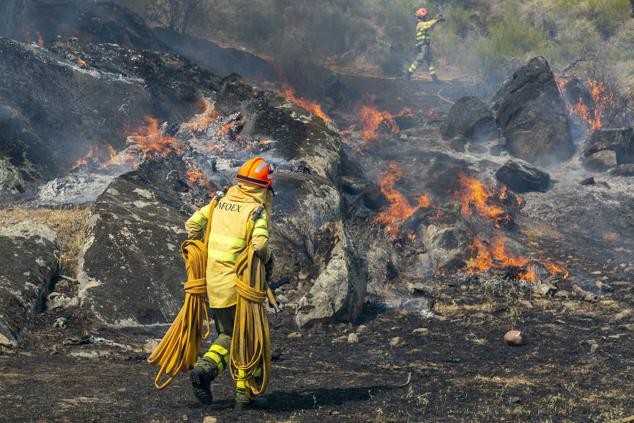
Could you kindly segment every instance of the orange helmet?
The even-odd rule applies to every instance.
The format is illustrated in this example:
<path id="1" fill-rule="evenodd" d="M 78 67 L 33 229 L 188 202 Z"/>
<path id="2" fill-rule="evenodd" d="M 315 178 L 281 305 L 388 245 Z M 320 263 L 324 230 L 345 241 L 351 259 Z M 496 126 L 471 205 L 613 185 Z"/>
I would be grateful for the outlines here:
<path id="1" fill-rule="evenodd" d="M 428 10 L 425 8 L 420 7 L 416 12 L 416 17 L 421 19 L 427 17 L 428 15 Z"/>
<path id="2" fill-rule="evenodd" d="M 247 161 L 239 170 L 237 176 L 237 180 L 257 185 L 266 188 L 271 187 L 272 181 L 270 178 L 271 170 L 262 157 L 256 157 Z"/>

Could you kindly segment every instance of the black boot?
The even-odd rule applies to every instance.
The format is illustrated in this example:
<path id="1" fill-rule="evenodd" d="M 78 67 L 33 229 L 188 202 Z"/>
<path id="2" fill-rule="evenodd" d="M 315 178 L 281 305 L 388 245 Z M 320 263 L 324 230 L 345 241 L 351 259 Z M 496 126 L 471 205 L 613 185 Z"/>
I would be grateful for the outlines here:
<path id="1" fill-rule="evenodd" d="M 410 81 L 411 79 L 412 73 L 408 71 L 406 71 L 403 75 L 403 79 L 407 81 Z"/>
<path id="2" fill-rule="evenodd" d="M 213 402 L 213 397 L 210 386 L 217 373 L 215 364 L 203 358 L 197 361 L 197 363 L 190 373 L 190 379 L 194 395 L 202 404 L 209 405 Z"/>
<path id="3" fill-rule="evenodd" d="M 439 78 L 438 78 L 436 74 L 432 74 L 431 77 L 433 82 L 435 83 L 439 83 L 441 82 Z"/>

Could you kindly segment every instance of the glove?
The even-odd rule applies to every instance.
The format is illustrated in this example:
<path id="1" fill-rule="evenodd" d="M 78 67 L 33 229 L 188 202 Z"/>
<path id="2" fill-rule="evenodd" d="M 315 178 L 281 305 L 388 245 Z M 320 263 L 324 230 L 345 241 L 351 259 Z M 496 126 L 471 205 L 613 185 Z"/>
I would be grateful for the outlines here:
<path id="1" fill-rule="evenodd" d="M 439 14 L 434 18 L 439 22 L 444 22 L 446 21 L 445 17 L 441 14 Z"/>
<path id="2" fill-rule="evenodd" d="M 270 281 L 272 278 L 273 271 L 274 267 L 274 259 L 272 253 L 269 259 L 269 260 L 265 265 L 265 271 L 266 279 Z"/>

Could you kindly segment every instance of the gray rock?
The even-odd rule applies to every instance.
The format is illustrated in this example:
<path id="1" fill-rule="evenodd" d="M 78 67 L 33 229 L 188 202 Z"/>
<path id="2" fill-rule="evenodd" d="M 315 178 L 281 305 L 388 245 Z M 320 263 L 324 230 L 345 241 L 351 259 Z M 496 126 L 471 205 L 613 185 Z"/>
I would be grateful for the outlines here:
<path id="1" fill-rule="evenodd" d="M 609 170 L 608 173 L 613 176 L 617 176 L 630 177 L 634 176 L 634 164 L 621 164 L 623 165 L 619 165 L 614 168 Z"/>
<path id="2" fill-rule="evenodd" d="M 560 96 L 553 74 L 546 59 L 542 57 L 536 57 L 513 74 L 512 78 L 505 83 L 493 98 L 492 105 L 498 124 L 502 130 L 509 152 L 513 155 L 535 164 L 550 164 L 569 159 L 574 153 L 571 130 L 569 126 L 564 102 Z"/>
<path id="3" fill-rule="evenodd" d="M 461 136 L 471 141 L 486 141 L 494 139 L 499 136 L 499 130 L 496 125 L 492 112 L 488 105 L 476 97 L 463 97 L 457 101 L 451 108 L 447 118 L 440 129 L 444 139 L 450 139 L 457 136 Z"/>
<path id="4" fill-rule="evenodd" d="M 449 145 L 454 151 L 459 152 L 465 152 L 468 141 L 463 135 L 457 135 L 450 140 Z"/>
<path id="5" fill-rule="evenodd" d="M 179 253 L 180 244 L 186 237 L 184 222 L 189 216 L 181 210 L 179 205 L 166 196 L 169 190 L 159 190 L 147 183 L 143 168 L 116 179 L 96 201 L 89 222 L 89 240 L 80 259 L 79 286 L 79 296 L 82 307 L 92 312 L 99 321 L 112 326 L 130 326 L 171 322 L 181 307 L 184 296 L 182 284 L 186 279 L 183 261 Z M 157 166 L 163 168 L 177 168 L 177 161 L 167 161 Z M 155 169 L 154 173 L 159 174 L 161 170 Z"/>
<path id="6" fill-rule="evenodd" d="M 317 278 L 310 290 L 298 303 L 296 323 L 301 327 L 320 320 L 335 318 L 346 321 L 354 320 L 361 312 L 365 298 L 367 286 L 367 278 L 360 264 L 355 259 L 355 255 L 351 250 L 352 246 L 349 236 L 344 229 L 342 224 L 336 224 L 334 228 L 335 242 L 330 251 L 330 259 L 326 267 Z"/>
<path id="7" fill-rule="evenodd" d="M 581 185 L 586 186 L 590 186 L 595 185 L 596 182 L 594 177 L 590 177 L 586 178 L 581 181 L 580 182 Z"/>
<path id="8" fill-rule="evenodd" d="M 604 150 L 591 154 L 583 160 L 584 167 L 590 170 L 595 171 L 605 171 L 614 167 L 617 166 L 617 155 L 615 151 L 609 150 Z"/>
<path id="9" fill-rule="evenodd" d="M 58 270 L 58 261 L 56 254 L 59 247 L 56 233 L 47 226 L 28 220 L 8 227 L 0 228 L 0 347 L 13 347 L 17 346 L 24 331 L 27 327 L 33 314 L 41 310 L 44 299 L 48 293 L 52 281 Z"/>
<path id="10" fill-rule="evenodd" d="M 431 259 L 433 270 L 449 270 L 461 265 L 467 257 L 472 241 L 471 233 L 459 219 L 453 224 L 448 224 L 432 222 L 430 224 L 421 226 L 421 238 L 426 248 Z"/>
<path id="11" fill-rule="evenodd" d="M 618 128 L 616 129 L 599 129 L 594 131 L 584 144 L 583 148 L 582 157 L 586 158 L 602 151 L 610 151 L 615 152 L 616 164 L 634 163 L 634 128 Z"/>
<path id="12" fill-rule="evenodd" d="M 495 174 L 497 180 L 509 187 L 513 191 L 519 193 L 524 193 L 533 191 L 544 192 L 548 190 L 550 183 L 550 176 L 545 172 L 525 162 L 518 160 L 508 160 Z"/>

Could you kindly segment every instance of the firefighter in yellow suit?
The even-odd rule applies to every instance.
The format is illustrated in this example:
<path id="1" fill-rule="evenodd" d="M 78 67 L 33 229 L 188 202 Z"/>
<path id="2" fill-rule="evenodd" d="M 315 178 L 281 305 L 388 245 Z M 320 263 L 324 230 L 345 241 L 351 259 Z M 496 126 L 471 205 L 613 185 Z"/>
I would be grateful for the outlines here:
<path id="1" fill-rule="evenodd" d="M 428 70 L 433 81 L 436 82 L 440 82 L 436 74 L 435 62 L 431 48 L 431 29 L 437 24 L 445 20 L 441 14 L 432 19 L 429 18 L 429 11 L 425 8 L 419 8 L 416 12 L 416 16 L 419 22 L 417 23 L 416 30 L 416 47 L 417 55 L 415 60 L 406 71 L 405 77 L 408 81 L 419 66 L 426 62 L 428 66 Z"/>
<path id="2" fill-rule="evenodd" d="M 211 223 L 207 221 L 210 205 L 205 206 L 193 214 L 185 226 L 190 239 L 200 239 L 204 237 L 206 225 L 211 224 L 208 248 L 208 261 L 206 274 L 208 299 L 218 336 L 204 355 L 200 357 L 190 375 L 194 394 L 199 401 L 210 405 L 213 399 L 210 386 L 211 382 L 229 366 L 231 343 L 237 299 L 234 267 L 236 260 L 247 246 L 247 224 L 250 219 L 256 219 L 251 236 L 251 242 L 257 255 L 266 265 L 268 273 L 272 266 L 272 257 L 269 245 L 269 222 L 272 204 L 271 171 L 264 159 L 257 157 L 246 162 L 239 170 L 237 176 L 237 184 L 231 187 L 217 204 Z M 237 381 L 236 402 L 248 402 L 249 398 L 244 391 L 244 382 Z"/>

